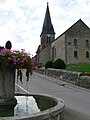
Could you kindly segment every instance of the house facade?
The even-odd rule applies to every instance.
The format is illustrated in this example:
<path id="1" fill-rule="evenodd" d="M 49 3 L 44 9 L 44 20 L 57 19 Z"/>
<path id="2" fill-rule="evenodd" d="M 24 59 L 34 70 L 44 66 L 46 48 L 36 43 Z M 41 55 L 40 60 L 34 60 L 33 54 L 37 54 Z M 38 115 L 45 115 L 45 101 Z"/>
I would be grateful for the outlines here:
<path id="1" fill-rule="evenodd" d="M 40 36 L 41 44 L 38 49 L 36 53 L 37 53 L 36 56 L 37 64 L 42 63 L 42 64 L 46 64 L 47 61 L 52 60 L 54 61 L 59 58 L 63 60 L 67 64 L 73 64 L 86 63 L 90 63 L 90 28 L 80 19 L 68 29 L 65 32 L 55 39 L 55 35 L 54 28 L 52 24 L 50 15 L 49 8 L 48 4 L 47 3 L 47 7 L 44 21 L 41 34 Z"/>

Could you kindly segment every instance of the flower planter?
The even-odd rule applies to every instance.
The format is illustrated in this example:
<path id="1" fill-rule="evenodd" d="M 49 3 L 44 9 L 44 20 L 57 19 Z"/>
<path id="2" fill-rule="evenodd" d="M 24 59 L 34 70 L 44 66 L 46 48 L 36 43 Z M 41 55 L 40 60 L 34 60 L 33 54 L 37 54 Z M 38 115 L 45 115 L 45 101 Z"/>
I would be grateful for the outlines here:
<path id="1" fill-rule="evenodd" d="M 16 106 L 17 101 L 14 96 L 15 90 L 15 69 L 12 67 L 8 65 L 0 64 L 0 110 L 5 108 L 6 109 L 10 108 L 14 108 L 15 104 Z"/>
<path id="2" fill-rule="evenodd" d="M 15 97 L 14 98 L 15 88 L 15 69 L 19 68 L 18 69 L 17 79 L 19 76 L 21 83 L 22 81 L 22 69 L 25 68 L 26 70 L 26 76 L 28 81 L 29 79 L 29 77 L 32 73 L 32 64 L 30 55 L 25 52 L 26 51 L 22 49 L 21 51 L 17 50 L 19 51 L 13 50 L 14 51 L 7 49 L 1 49 L 0 52 L 0 116 L 4 116 L 2 115 L 6 116 L 7 115 L 7 111 L 12 111 L 15 106 L 17 103 L 17 101 Z M 8 117 L 9 116 L 13 115 L 13 112 L 11 113 L 12 112 L 8 113 Z"/>

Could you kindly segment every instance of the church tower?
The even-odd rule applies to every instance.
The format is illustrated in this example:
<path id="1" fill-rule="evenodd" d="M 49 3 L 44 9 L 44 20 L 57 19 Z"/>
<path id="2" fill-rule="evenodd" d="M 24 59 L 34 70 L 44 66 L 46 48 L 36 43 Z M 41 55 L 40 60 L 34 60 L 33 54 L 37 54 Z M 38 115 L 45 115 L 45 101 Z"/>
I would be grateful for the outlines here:
<path id="1" fill-rule="evenodd" d="M 43 25 L 41 35 L 40 34 L 41 42 L 41 50 L 42 50 L 48 45 L 55 39 L 55 34 L 54 29 L 52 24 L 51 17 L 50 15 L 48 2 L 47 1 L 47 6 L 45 16 Z"/>

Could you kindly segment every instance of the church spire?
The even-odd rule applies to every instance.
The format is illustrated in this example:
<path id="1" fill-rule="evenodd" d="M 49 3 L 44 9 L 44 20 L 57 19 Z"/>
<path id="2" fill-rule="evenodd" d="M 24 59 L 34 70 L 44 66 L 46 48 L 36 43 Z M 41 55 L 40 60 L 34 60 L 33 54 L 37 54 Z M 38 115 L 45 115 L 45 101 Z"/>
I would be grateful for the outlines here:
<path id="1" fill-rule="evenodd" d="M 47 4 L 46 12 L 43 25 L 41 35 L 44 34 L 55 34 L 54 29 L 52 24 L 50 15 L 48 1 Z"/>

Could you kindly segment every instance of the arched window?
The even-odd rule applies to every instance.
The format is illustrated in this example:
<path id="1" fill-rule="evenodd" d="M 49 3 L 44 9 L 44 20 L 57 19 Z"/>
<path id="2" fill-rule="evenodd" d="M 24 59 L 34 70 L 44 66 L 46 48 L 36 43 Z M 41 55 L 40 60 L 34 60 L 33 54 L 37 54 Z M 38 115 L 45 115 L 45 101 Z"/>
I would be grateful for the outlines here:
<path id="1" fill-rule="evenodd" d="M 47 38 L 47 42 L 49 45 L 50 41 L 50 35 L 48 33 Z"/>
<path id="2" fill-rule="evenodd" d="M 89 58 L 89 52 L 87 50 L 86 54 L 86 58 Z"/>
<path id="3" fill-rule="evenodd" d="M 52 50 L 52 59 L 53 61 L 55 56 L 54 53 L 54 49 L 55 49 L 53 45 Z"/>
<path id="4" fill-rule="evenodd" d="M 55 59 L 56 57 L 56 47 L 54 53 L 55 51 Z"/>
<path id="5" fill-rule="evenodd" d="M 90 41 L 86 40 L 86 47 L 89 47 L 89 42 Z"/>
<path id="6" fill-rule="evenodd" d="M 78 56 L 77 55 L 77 51 L 74 51 L 74 57 L 77 58 Z"/>
<path id="7" fill-rule="evenodd" d="M 74 46 L 77 46 L 77 39 L 74 39 Z"/>

